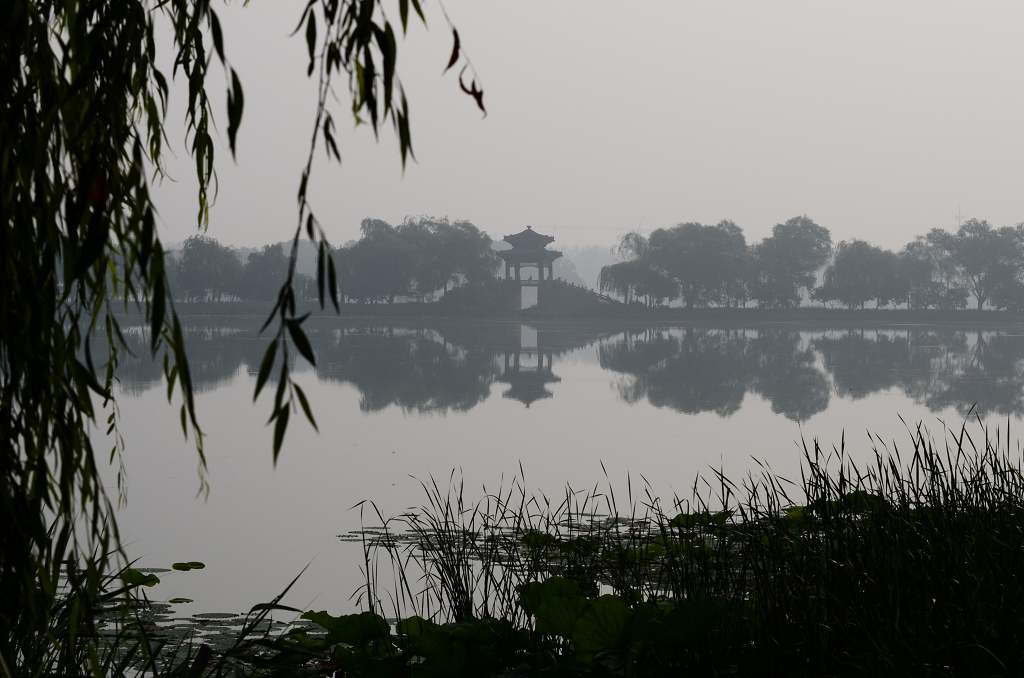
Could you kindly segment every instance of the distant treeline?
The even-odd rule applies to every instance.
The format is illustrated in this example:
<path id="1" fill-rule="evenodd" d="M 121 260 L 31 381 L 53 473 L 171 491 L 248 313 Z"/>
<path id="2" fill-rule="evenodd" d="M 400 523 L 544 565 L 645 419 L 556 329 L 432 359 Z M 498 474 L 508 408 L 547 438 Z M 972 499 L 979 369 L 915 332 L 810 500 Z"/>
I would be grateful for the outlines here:
<path id="1" fill-rule="evenodd" d="M 776 225 L 770 236 L 755 244 L 748 244 L 741 228 L 729 220 L 711 226 L 692 222 L 655 230 L 648 237 L 634 232 L 623 237 L 617 249 L 621 262 L 602 267 L 599 288 L 629 303 L 655 307 L 678 303 L 687 308 L 726 307 L 792 308 L 809 304 L 838 305 L 848 308 L 882 307 L 957 310 L 969 306 L 1024 311 L 1024 225 L 997 228 L 982 220 L 970 219 L 953 232 L 936 228 L 894 252 L 856 239 L 833 245 L 830 231 L 804 215 Z M 332 251 L 338 274 L 339 294 L 344 301 L 359 303 L 431 300 L 455 287 L 494 281 L 499 270 L 495 244 L 487 234 L 470 222 L 418 216 L 394 225 L 378 219 L 363 219 L 360 238 Z M 203 235 L 188 239 L 168 266 L 175 295 L 184 301 L 273 300 L 288 268 L 288 253 L 282 245 L 269 245 L 242 258 L 239 252 Z M 318 294 L 308 276 L 298 275 L 297 291 L 312 300 Z M 577 281 L 571 262 L 564 262 L 562 271 Z"/>
<path id="2" fill-rule="evenodd" d="M 455 285 L 493 279 L 499 265 L 491 238 L 470 222 L 422 217 L 407 219 L 397 227 L 378 219 L 363 219 L 360 239 L 332 251 L 338 274 L 339 291 L 343 300 L 369 303 L 407 298 L 426 299 Z M 287 271 L 288 255 L 283 244 L 268 245 L 243 258 L 238 251 L 206 236 L 196 236 L 187 240 L 168 267 L 175 296 L 185 301 L 268 300 L 275 297 Z M 312 299 L 318 294 L 310 277 L 299 274 L 297 290 Z"/>
<path id="3" fill-rule="evenodd" d="M 398 297 L 414 297 L 420 299 L 432 296 L 438 291 L 447 292 L 450 286 L 493 279 L 498 267 L 498 258 L 493 248 L 491 238 L 470 222 L 423 217 L 407 219 L 396 227 L 380 219 L 364 219 L 361 224 L 361 239 L 334 252 L 339 272 L 340 293 L 345 299 L 360 302 L 393 301 Z"/>
<path id="4" fill-rule="evenodd" d="M 915 309 L 963 309 L 972 298 L 977 308 L 1001 308 L 1017 311 L 1024 310 L 1024 224 L 997 229 L 985 221 L 972 219 L 963 223 L 955 233 L 935 228 L 895 253 L 860 240 L 844 241 L 834 248 L 829 230 L 802 215 L 775 226 L 771 235 L 755 245 L 748 245 L 741 228 L 729 220 L 713 225 L 686 223 L 653 231 L 648 237 L 634 232 L 623 237 L 618 249 L 624 261 L 603 268 L 599 283 L 602 290 L 634 303 L 657 306 L 679 300 L 687 308 L 716 306 L 743 307 L 753 303 L 762 308 L 793 308 L 809 301 L 854 308 L 894 306 Z"/>

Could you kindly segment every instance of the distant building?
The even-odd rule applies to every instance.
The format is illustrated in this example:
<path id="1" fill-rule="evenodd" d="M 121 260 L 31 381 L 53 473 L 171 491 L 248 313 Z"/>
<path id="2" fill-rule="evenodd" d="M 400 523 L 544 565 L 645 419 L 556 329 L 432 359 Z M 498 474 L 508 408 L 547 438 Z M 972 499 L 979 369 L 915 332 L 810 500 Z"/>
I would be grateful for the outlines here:
<path id="1" fill-rule="evenodd" d="M 554 241 L 554 237 L 540 234 L 533 230 L 531 226 L 527 226 L 525 230 L 515 234 L 505 236 L 503 240 L 512 247 L 497 253 L 505 262 L 505 279 L 515 280 L 524 286 L 539 285 L 545 281 L 553 280 L 553 262 L 562 256 L 562 252 L 546 249 L 548 245 Z M 522 277 L 522 270 L 523 266 L 537 268 L 537 277 L 535 281 L 532 276 L 524 281 Z"/>

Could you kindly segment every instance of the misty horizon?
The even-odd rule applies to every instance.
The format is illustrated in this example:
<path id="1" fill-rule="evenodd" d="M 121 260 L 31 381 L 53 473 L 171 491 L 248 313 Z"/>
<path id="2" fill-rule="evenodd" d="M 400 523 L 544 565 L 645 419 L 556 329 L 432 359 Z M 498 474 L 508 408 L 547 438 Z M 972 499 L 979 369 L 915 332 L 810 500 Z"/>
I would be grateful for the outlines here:
<path id="1" fill-rule="evenodd" d="M 343 165 L 317 169 L 310 197 L 334 244 L 357 238 L 359 219 L 370 214 L 394 223 L 409 215 L 430 214 L 481 223 L 493 235 L 516 232 L 527 224 L 556 235 L 563 246 L 612 245 L 625 231 L 647 231 L 688 220 L 710 223 L 732 218 L 756 241 L 792 215 L 806 214 L 830 228 L 836 241 L 860 238 L 894 249 L 933 227 L 952 229 L 969 216 L 1006 226 L 1021 222 L 1024 139 L 1018 126 L 1024 112 L 1024 44 L 1013 33 L 1024 21 L 1024 5 L 1005 2 L 871 2 L 858 3 L 643 4 L 627 13 L 612 4 L 573 2 L 541 5 L 451 2 L 447 7 L 488 93 L 486 119 L 458 91 L 454 74 L 439 73 L 452 44 L 443 26 L 410 30 L 408 58 L 398 63 L 410 99 L 415 160 L 402 172 L 394 140 L 338 120 Z M 227 53 L 239 63 L 247 101 L 238 162 L 220 167 L 220 191 L 208 232 L 227 244 L 286 240 L 294 230 L 295 190 L 311 123 L 313 84 L 303 76 L 305 57 L 302 41 L 287 38 L 296 20 L 290 3 L 226 8 Z M 161 233 L 169 241 L 180 241 L 196 230 L 191 179 L 159 184 Z M 170 163 L 172 178 L 189 177 L 187 158 L 177 142 L 179 161 Z M 172 132 L 182 103 L 183 84 L 171 88 Z M 222 129 L 219 153 L 229 156 Z M 518 49 L 527 34 L 532 49 Z"/>

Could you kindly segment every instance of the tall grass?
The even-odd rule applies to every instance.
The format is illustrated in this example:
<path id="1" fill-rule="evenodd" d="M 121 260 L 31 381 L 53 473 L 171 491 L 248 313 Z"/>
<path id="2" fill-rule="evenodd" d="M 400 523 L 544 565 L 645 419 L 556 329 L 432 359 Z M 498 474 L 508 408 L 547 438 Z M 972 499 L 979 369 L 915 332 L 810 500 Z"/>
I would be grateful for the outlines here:
<path id="1" fill-rule="evenodd" d="M 291 585 L 269 603 L 257 605 L 220 641 L 196 628 L 178 632 L 153 620 L 143 591 L 156 577 L 128 568 L 97 583 L 97 597 L 67 605 L 96 604 L 109 623 L 87 630 L 103 642 L 78 644 L 56 616 L 53 638 L 66 638 L 69 648 L 99 648 L 99 654 L 73 652 L 60 666 L 77 666 L 94 675 L 212 676 L 233 675 L 458 676 L 596 675 L 600 676 L 729 675 L 845 676 L 862 675 L 1021 675 L 1024 671 L 1024 456 L 1007 429 L 989 429 L 979 420 L 934 439 L 921 427 L 909 429 L 905 445 L 872 438 L 871 455 L 853 455 L 842 440 L 834 447 L 805 443 L 799 477 L 785 478 L 762 466 L 735 481 L 720 471 L 695 479 L 687 496 L 662 499 L 644 477 L 618 487 L 606 477 L 602 484 L 553 496 L 531 492 L 522 471 L 510 482 L 473 500 L 459 477 L 421 483 L 426 501 L 414 510 L 386 519 L 371 502 L 362 504 L 365 584 L 356 595 L 365 612 L 337 617 L 281 604 Z M 275 611 L 302 616 L 286 626 L 270 620 Z M 36 674 L 69 673 L 55 665 Z"/>
<path id="2" fill-rule="evenodd" d="M 367 577 L 358 599 L 372 612 L 393 618 L 398 649 L 417 639 L 399 620 L 421 619 L 449 630 L 487 622 L 490 634 L 503 633 L 510 640 L 491 652 L 475 670 L 567 670 L 616 675 L 659 675 L 668 670 L 698 669 L 711 674 L 860 675 L 869 671 L 915 675 L 1018 675 L 1024 672 L 1024 475 L 1020 448 L 1012 445 L 1009 429 L 988 429 L 980 420 L 933 439 L 923 427 L 909 428 L 905 445 L 873 438 L 869 463 L 857 463 L 843 441 L 832 447 L 805 442 L 800 477 L 787 480 L 765 467 L 734 481 L 718 471 L 694 482 L 690 496 L 661 500 L 646 481 L 628 481 L 617 497 L 611 482 L 581 491 L 568 488 L 556 498 L 530 492 L 522 473 L 505 488 L 470 501 L 461 480 L 422 483 L 426 499 L 420 508 L 386 520 L 377 512 L 364 516 L 380 522 L 362 532 Z M 417 646 L 419 671 L 431 667 L 430 650 Z"/>

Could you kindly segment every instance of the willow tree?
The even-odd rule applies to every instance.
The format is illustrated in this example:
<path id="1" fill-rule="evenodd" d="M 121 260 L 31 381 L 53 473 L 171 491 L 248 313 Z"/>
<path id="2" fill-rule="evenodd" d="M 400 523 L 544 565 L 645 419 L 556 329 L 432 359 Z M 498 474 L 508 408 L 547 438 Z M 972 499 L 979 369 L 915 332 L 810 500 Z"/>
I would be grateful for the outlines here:
<path id="1" fill-rule="evenodd" d="M 619 295 L 628 304 L 638 300 L 648 307 L 660 306 L 665 300 L 678 296 L 679 289 L 677 284 L 662 272 L 643 260 L 631 260 L 602 267 L 598 281 L 600 291 Z"/>
<path id="2" fill-rule="evenodd" d="M 182 430 L 195 443 L 202 466 L 204 446 L 181 327 L 170 294 L 150 181 L 161 176 L 165 154 L 166 122 L 174 78 L 185 80 L 185 131 L 197 181 L 197 229 L 206 230 L 217 166 L 213 134 L 219 114 L 211 108 L 210 88 L 227 82 L 226 134 L 234 154 L 244 109 L 243 83 L 228 51 L 225 32 L 210 0 L 9 0 L 0 6 L 0 239 L 0 580 L 0 674 L 80 673 L 89 661 L 90 606 L 117 547 L 116 524 L 97 470 L 104 459 L 90 441 L 90 426 L 101 425 L 119 437 L 113 373 L 125 344 L 115 310 L 130 306 L 143 312 L 149 329 L 148 349 L 162 361 L 168 396 L 177 405 Z M 296 219 L 288 268 L 267 320 L 268 346 L 258 374 L 256 397 L 274 370 L 278 375 L 271 406 L 273 457 L 277 458 L 291 413 L 301 411 L 313 422 L 311 404 L 289 373 L 289 353 L 315 360 L 297 311 L 294 285 L 298 240 L 308 236 L 319 248 L 317 284 L 321 306 L 338 303 L 335 271 L 326 237 L 306 194 L 315 155 L 321 151 L 338 161 L 336 112 L 367 122 L 375 134 L 389 125 L 397 136 L 403 165 L 412 155 L 409 106 L 396 67 L 398 44 L 410 21 L 426 21 L 419 0 L 399 0 L 385 8 L 382 0 L 309 0 L 296 19 L 308 52 L 307 74 L 318 96 L 308 155 L 298 176 Z M 461 66 L 457 84 L 483 110 L 483 93 L 451 27 L 454 43 L 448 68 Z M 94 355 L 92 339 L 103 338 L 104 355 Z"/>

